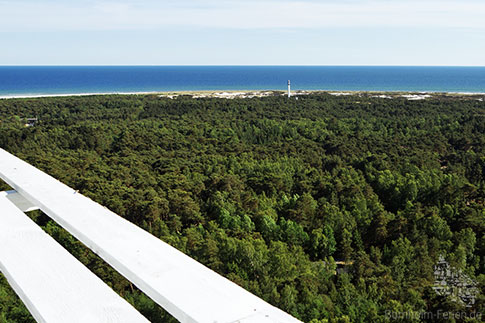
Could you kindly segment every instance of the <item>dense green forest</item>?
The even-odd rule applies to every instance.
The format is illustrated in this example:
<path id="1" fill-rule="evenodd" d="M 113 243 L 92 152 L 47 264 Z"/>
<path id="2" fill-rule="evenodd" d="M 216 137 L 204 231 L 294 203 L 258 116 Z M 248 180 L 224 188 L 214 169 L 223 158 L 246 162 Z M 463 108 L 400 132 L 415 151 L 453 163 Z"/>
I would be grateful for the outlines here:
<path id="1" fill-rule="evenodd" d="M 420 313 L 465 313 L 464 317 L 437 316 L 425 320 L 440 322 L 482 321 L 473 314 L 485 312 L 485 103 L 474 97 L 453 97 L 437 95 L 425 100 L 375 98 L 367 94 L 336 97 L 322 92 L 290 99 L 280 96 L 231 100 L 182 96 L 172 99 L 152 95 L 71 97 L 0 100 L 0 146 L 76 189 L 271 303 L 305 322 L 417 322 L 424 320 Z M 44 229 L 154 323 L 174 321 L 163 310 L 46 216 L 37 211 L 30 214 Z M 477 282 L 478 292 L 474 303 L 467 307 L 461 301 L 435 293 L 434 267 L 441 255 L 455 270 Z M 30 315 L 4 279 L 0 276 L 0 322 L 34 322 Z M 24 119 L 37 116 L 39 120 L 33 127 L 26 127 Z M 1 182 L 0 190 L 9 188 Z"/>

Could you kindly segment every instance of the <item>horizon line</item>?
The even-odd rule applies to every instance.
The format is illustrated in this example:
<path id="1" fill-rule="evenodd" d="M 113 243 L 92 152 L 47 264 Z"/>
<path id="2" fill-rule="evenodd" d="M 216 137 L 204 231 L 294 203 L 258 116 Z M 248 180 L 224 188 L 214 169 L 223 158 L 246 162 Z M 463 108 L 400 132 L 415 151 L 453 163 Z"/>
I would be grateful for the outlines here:
<path id="1" fill-rule="evenodd" d="M 419 65 L 407 64 L 397 65 L 387 64 L 383 65 L 373 64 L 328 64 L 326 65 L 314 64 L 244 64 L 0 64 L 0 67 L 481 67 L 485 67 L 485 65 Z"/>

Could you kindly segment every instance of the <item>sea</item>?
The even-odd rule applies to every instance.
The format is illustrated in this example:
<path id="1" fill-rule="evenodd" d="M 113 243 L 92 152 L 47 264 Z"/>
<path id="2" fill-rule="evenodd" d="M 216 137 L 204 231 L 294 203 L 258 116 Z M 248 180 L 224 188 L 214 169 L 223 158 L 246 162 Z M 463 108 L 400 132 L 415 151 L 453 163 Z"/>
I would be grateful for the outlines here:
<path id="1" fill-rule="evenodd" d="M 485 93 L 485 67 L 443 67 L 379 66 L 0 66 L 0 97 L 109 93 L 127 93 L 184 91 L 285 90 L 290 79 L 293 90 L 350 91 L 395 91 L 430 92 Z"/>

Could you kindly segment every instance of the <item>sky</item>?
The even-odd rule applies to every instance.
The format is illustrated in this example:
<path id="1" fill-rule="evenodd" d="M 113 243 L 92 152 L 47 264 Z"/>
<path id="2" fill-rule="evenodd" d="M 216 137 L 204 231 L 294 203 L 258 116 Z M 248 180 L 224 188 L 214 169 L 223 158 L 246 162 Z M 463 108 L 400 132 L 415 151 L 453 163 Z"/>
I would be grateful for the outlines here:
<path id="1" fill-rule="evenodd" d="M 481 0 L 248 0 L 69 0 L 0 0 L 0 65 L 426 65 L 485 66 L 485 1 Z"/>

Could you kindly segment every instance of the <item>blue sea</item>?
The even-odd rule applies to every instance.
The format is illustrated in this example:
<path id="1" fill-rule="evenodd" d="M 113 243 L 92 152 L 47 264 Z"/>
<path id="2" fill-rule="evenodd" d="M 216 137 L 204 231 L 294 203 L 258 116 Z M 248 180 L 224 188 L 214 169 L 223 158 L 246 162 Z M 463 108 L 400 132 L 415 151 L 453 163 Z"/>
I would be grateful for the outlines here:
<path id="1" fill-rule="evenodd" d="M 215 90 L 284 90 L 287 86 L 287 80 L 291 80 L 293 90 L 365 91 L 396 91 L 485 93 L 485 67 L 431 67 L 351 66 L 0 66 L 0 96 L 54 95 L 59 94 L 153 92 Z"/>

